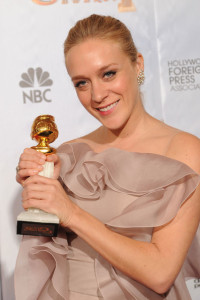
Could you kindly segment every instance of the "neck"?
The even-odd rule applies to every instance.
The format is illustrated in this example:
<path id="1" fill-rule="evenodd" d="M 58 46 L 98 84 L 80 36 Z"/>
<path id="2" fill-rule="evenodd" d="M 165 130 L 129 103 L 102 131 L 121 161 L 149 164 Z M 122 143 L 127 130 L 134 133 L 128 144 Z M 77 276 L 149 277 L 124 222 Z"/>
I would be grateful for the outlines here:
<path id="1" fill-rule="evenodd" d="M 103 126 L 101 127 L 104 143 L 107 143 L 115 145 L 115 144 L 124 143 L 129 140 L 131 139 L 132 141 L 139 138 L 140 137 L 148 130 L 148 120 L 153 117 L 146 113 L 146 112 L 143 107 L 142 103 L 139 103 L 142 105 L 137 105 L 137 107 L 135 107 L 134 114 L 132 114 L 130 118 L 125 125 L 121 128 L 115 130 L 111 130 Z"/>

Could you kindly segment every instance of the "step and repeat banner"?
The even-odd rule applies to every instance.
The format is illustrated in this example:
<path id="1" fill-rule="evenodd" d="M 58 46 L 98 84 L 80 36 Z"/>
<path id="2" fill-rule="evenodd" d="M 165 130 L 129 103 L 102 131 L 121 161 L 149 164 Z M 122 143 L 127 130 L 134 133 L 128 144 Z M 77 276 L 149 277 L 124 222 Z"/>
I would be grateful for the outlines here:
<path id="1" fill-rule="evenodd" d="M 85 134 L 99 126 L 98 122 L 94 119 L 83 109 L 78 100 L 65 68 L 63 52 L 63 43 L 71 26 L 79 19 L 94 13 L 114 16 L 124 22 L 131 31 L 139 52 L 143 54 L 145 62 L 145 82 L 142 88 L 142 94 L 145 107 L 148 112 L 154 116 L 173 126 L 189 132 L 200 137 L 200 41 L 199 36 L 200 20 L 199 16 L 200 8 L 200 0 L 62 0 L 0 0 L 0 63 L 1 103 L 0 107 L 1 127 L 1 174 L 0 247 L 1 286 L 0 288 L 1 300 L 14 300 L 13 273 L 21 237 L 16 235 L 16 217 L 22 211 L 21 202 L 21 188 L 15 181 L 15 170 L 20 155 L 24 148 L 37 144 L 30 137 L 31 127 L 34 119 L 40 114 L 50 114 L 54 116 L 60 135 L 52 146 L 56 147 L 63 142 Z M 200 300 L 200 280 L 189 280 L 188 285 L 193 300 Z"/>

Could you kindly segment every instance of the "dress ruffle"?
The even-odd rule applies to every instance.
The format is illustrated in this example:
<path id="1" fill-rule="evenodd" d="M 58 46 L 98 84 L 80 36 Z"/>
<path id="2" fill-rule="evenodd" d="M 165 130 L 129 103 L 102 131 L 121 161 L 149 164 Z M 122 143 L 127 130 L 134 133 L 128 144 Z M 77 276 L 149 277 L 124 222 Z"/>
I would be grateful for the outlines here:
<path id="1" fill-rule="evenodd" d="M 60 231 L 59 236 L 55 238 L 42 237 L 24 236 L 22 240 L 19 253 L 17 259 L 15 270 L 15 292 L 16 300 L 67 300 L 68 298 L 67 282 L 68 274 L 67 259 L 68 245 L 65 232 Z"/>
<path id="2" fill-rule="evenodd" d="M 95 153 L 86 143 L 67 144 L 59 146 L 58 151 L 62 164 L 60 177 L 69 196 L 80 201 L 88 200 L 92 201 L 101 200 L 105 191 L 109 190 L 111 198 L 107 208 L 111 210 L 116 197 L 122 194 L 132 196 L 133 200 L 116 215 L 112 216 L 106 223 L 110 229 L 139 240 L 150 241 L 153 228 L 167 223 L 175 217 L 180 207 L 196 188 L 200 181 L 200 176 L 186 165 L 180 162 L 157 154 L 128 152 L 113 148 L 108 149 L 100 153 Z M 22 242 L 17 261 L 15 274 L 16 300 L 35 300 L 68 299 L 67 292 L 67 278 L 68 274 L 67 263 L 67 242 L 64 235 L 55 239 L 32 237 L 24 237 Z M 181 299 L 173 287 L 167 296 L 159 295 L 135 281 L 128 278 L 115 269 L 99 255 L 95 260 L 95 271 L 100 290 L 105 300 L 118 300 L 127 299 L 134 300 L 187 299 L 181 292 Z M 200 237 L 197 232 L 183 268 L 184 277 L 200 276 L 200 265 L 196 264 L 198 254 Z M 31 272 L 24 271 L 25 266 L 31 267 Z M 180 283 L 178 275 L 177 287 Z M 34 295 L 30 294 L 34 291 Z"/>

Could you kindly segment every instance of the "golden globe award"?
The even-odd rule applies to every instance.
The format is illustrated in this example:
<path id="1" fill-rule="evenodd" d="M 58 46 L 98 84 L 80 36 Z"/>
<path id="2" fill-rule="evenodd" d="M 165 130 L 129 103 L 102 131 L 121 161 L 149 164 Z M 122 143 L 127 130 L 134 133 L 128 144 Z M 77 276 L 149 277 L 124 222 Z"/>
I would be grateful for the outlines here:
<path id="1" fill-rule="evenodd" d="M 33 208 L 29 208 L 28 210 L 23 212 L 18 215 L 17 220 L 17 234 L 27 235 L 42 236 L 47 236 L 52 237 L 57 235 L 59 224 L 59 220 L 56 215 L 47 213 L 39 209 Z M 39 115 L 35 120 L 32 126 L 31 137 L 37 141 L 39 145 L 31 147 L 32 148 L 45 154 L 46 155 L 50 155 L 56 152 L 56 150 L 48 145 L 51 143 L 57 138 L 58 134 L 57 126 L 54 121 L 54 117 L 50 115 Z M 46 162 L 43 166 L 43 170 L 38 174 L 52 179 L 54 172 L 54 162 Z"/>

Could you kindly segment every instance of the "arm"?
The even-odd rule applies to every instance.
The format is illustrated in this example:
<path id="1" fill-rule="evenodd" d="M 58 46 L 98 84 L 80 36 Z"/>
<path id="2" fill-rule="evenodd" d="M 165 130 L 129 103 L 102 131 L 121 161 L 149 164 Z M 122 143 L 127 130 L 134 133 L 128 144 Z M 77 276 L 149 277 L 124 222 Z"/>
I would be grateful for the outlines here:
<path id="1" fill-rule="evenodd" d="M 164 293 L 171 285 L 175 279 L 185 259 L 186 255 L 199 223 L 200 215 L 200 192 L 198 188 L 182 206 L 177 215 L 171 222 L 154 230 L 151 243 L 136 241 L 112 231 L 95 218 L 72 203 L 62 189 L 59 183 L 55 180 L 41 178 L 37 175 L 25 181 L 25 188 L 23 194 L 23 201 L 24 209 L 33 206 L 58 215 L 63 226 L 67 226 L 81 237 L 115 267 L 131 277 L 159 293 Z M 194 142 L 192 147 L 190 141 L 190 148 L 193 147 L 193 151 L 189 151 L 192 155 L 190 158 L 190 165 L 194 164 L 200 172 L 200 167 L 199 144 Z M 175 146 L 171 145 L 167 156 L 181 160 L 186 163 L 181 156 L 183 151 L 178 149 L 175 142 Z M 177 154 L 172 156 L 172 150 Z M 183 156 L 185 158 L 185 151 Z"/>

